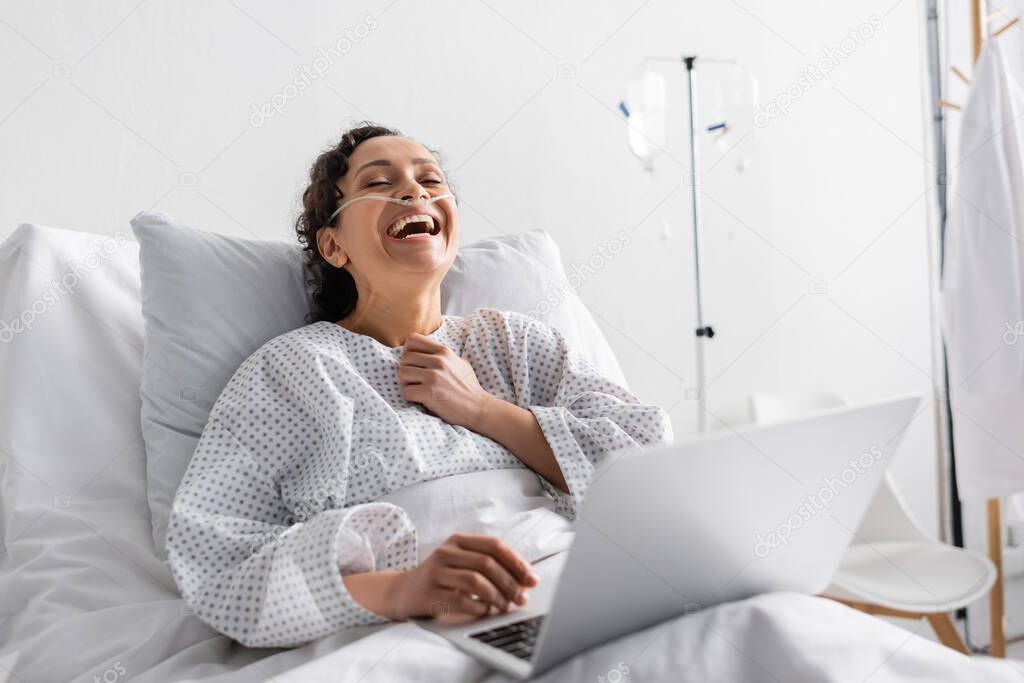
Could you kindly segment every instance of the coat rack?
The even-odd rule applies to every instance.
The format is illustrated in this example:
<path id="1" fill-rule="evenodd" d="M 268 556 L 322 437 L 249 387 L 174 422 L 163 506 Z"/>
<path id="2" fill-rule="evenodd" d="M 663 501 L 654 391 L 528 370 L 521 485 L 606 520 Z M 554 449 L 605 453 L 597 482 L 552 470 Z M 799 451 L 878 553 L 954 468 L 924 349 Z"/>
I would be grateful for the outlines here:
<path id="1" fill-rule="evenodd" d="M 997 575 L 989 596 L 990 604 L 990 656 L 1004 658 L 1006 653 L 1004 587 L 1001 500 L 996 497 L 986 500 L 987 549 L 989 557 L 995 566 Z M 1006 17 L 1000 11 L 988 12 L 986 0 L 970 0 L 972 66 L 977 64 L 986 37 L 987 27 L 998 19 Z M 945 148 L 942 109 L 962 110 L 962 106 L 938 97 L 935 113 L 936 138 L 941 156 L 938 165 L 938 172 L 945 177 Z M 928 7 L 928 21 L 934 23 L 931 56 L 935 73 L 941 69 L 941 56 L 938 49 L 937 30 L 937 6 L 932 1 Z M 940 232 L 944 237 L 946 212 L 946 195 L 944 183 L 940 182 Z M 1021 17 L 1014 17 L 1000 27 L 990 32 L 987 39 L 998 37 L 1019 23 Z M 950 70 L 956 77 L 969 86 L 972 80 L 960 69 L 952 65 Z M 946 415 L 951 455 L 955 453 L 952 434 L 950 408 Z M 946 402 L 947 406 L 951 405 L 947 371 Z M 955 528 L 954 541 L 962 541 L 962 532 Z M 954 514 L 954 526 L 959 525 L 959 515 Z M 959 506 L 959 501 L 953 495 L 952 506 Z"/>
<path id="2" fill-rule="evenodd" d="M 988 3 L 984 0 L 971 0 L 972 65 L 978 62 L 985 39 L 984 35 L 986 26 L 1003 16 L 1002 11 L 988 12 L 984 8 Z M 989 34 L 988 38 L 998 37 L 1020 22 L 1020 17 L 1015 17 Z M 972 82 L 958 67 L 952 66 L 950 71 L 968 86 Z M 963 108 L 958 104 L 940 99 L 939 106 L 959 111 Z"/>

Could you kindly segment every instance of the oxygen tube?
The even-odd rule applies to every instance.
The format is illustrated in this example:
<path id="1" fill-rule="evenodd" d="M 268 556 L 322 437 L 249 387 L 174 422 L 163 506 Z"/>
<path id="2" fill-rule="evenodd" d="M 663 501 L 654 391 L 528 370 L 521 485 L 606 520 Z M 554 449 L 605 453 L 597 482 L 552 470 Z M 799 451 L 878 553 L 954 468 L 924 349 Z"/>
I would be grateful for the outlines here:
<path id="1" fill-rule="evenodd" d="M 327 222 L 329 224 L 333 223 L 334 218 L 344 209 L 352 203 L 363 200 L 376 200 L 388 202 L 405 206 L 413 206 L 421 202 L 409 200 L 398 199 L 382 195 L 375 195 L 369 194 L 354 198 L 344 203 L 332 213 Z M 445 198 L 454 198 L 454 194 L 443 194 L 424 201 L 423 204 L 428 205 Z"/>

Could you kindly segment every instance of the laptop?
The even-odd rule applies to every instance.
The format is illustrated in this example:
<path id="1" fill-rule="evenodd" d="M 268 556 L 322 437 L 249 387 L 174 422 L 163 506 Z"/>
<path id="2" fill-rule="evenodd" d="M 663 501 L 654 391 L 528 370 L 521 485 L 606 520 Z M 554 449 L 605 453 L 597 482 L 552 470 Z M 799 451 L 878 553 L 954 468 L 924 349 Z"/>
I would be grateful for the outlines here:
<path id="1" fill-rule="evenodd" d="M 529 601 L 506 612 L 480 618 L 450 615 L 413 619 L 415 623 L 444 637 L 489 666 L 522 680 L 540 673 L 589 648 L 626 634 L 693 611 L 767 592 L 788 591 L 815 595 L 827 587 L 884 475 L 921 399 L 918 394 L 857 405 L 834 408 L 771 424 L 730 429 L 652 449 L 620 451 L 609 456 L 595 472 L 573 526 L 575 537 L 569 550 L 533 562 L 540 583 L 528 591 Z"/>

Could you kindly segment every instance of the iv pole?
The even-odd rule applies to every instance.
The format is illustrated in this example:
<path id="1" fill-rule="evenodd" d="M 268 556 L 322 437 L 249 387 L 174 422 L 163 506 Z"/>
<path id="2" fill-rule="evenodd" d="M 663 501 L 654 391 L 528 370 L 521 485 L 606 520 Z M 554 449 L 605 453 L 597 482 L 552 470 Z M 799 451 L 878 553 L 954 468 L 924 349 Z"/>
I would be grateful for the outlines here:
<path id="1" fill-rule="evenodd" d="M 701 247 L 700 235 L 701 231 L 698 184 L 698 144 L 696 134 L 696 79 L 695 68 L 696 56 L 683 56 L 683 61 L 687 71 L 688 93 L 690 157 L 690 170 L 689 175 L 691 194 L 691 210 L 694 252 L 694 272 L 697 322 L 696 333 L 698 421 L 698 431 L 703 434 L 707 432 L 707 415 L 705 343 L 715 335 L 712 326 L 704 324 L 702 296 Z"/>
<path id="2" fill-rule="evenodd" d="M 696 336 L 696 386 L 698 409 L 698 432 L 703 434 L 708 431 L 707 421 L 706 370 L 705 344 L 716 334 L 712 327 L 704 322 L 702 290 L 700 201 L 698 183 L 698 167 L 697 110 L 695 65 L 697 58 L 696 54 L 680 58 L 658 57 L 646 57 L 644 61 L 662 61 L 683 62 L 687 71 L 688 99 L 688 117 L 690 152 L 690 170 L 688 176 L 691 194 L 691 215 L 693 235 L 695 292 L 697 325 L 695 332 Z M 629 109 L 620 101 L 620 108 L 626 116 L 630 116 Z"/>

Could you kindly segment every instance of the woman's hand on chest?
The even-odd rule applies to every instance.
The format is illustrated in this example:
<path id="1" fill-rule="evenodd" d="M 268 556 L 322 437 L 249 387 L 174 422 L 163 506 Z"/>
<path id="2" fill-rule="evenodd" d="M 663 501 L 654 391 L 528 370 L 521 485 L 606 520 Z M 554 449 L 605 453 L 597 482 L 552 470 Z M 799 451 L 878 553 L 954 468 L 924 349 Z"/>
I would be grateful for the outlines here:
<path id="1" fill-rule="evenodd" d="M 448 423 L 465 427 L 475 431 L 485 407 L 494 397 L 481 387 L 473 367 L 450 348 L 424 335 L 413 333 L 407 338 L 404 351 L 400 358 L 397 373 L 403 397 L 407 401 L 420 404 Z"/>

